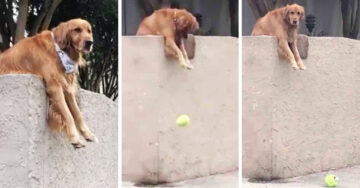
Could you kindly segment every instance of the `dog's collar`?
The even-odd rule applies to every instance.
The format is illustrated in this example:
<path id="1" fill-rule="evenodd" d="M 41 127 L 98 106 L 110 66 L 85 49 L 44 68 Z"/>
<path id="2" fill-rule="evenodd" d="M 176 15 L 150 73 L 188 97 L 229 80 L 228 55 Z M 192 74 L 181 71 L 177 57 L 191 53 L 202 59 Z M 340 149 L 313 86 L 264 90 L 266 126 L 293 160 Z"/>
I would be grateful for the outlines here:
<path id="1" fill-rule="evenodd" d="M 51 31 L 51 35 L 54 42 L 55 48 L 56 51 L 59 57 L 60 61 L 65 69 L 65 72 L 68 73 L 76 73 L 77 68 L 76 63 L 72 60 L 71 59 L 67 54 L 67 53 L 62 50 L 56 42 L 54 36 L 54 35 Z"/>

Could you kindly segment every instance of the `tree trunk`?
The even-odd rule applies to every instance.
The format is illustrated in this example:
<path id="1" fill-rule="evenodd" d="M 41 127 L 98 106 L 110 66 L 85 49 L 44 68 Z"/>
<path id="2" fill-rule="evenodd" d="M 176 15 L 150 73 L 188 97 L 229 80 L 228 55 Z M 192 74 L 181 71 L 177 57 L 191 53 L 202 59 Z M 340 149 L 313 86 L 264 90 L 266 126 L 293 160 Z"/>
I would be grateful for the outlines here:
<path id="1" fill-rule="evenodd" d="M 145 13 L 145 16 L 148 16 L 154 12 L 155 10 L 166 7 L 169 8 L 171 7 L 170 2 L 170 0 L 139 0 L 139 3 L 140 5 L 143 9 Z"/>
<path id="2" fill-rule="evenodd" d="M 294 0 L 277 0 L 276 2 L 275 9 L 278 8 L 284 7 L 285 5 L 294 3 Z"/>
<path id="3" fill-rule="evenodd" d="M 7 5 L 5 1 L 6 0 L 0 0 L 0 32 L 2 40 L 2 43 L 0 47 L 0 50 L 3 51 L 10 47 L 10 42 L 12 35 L 10 28 L 12 23 L 9 23 L 9 15 L 8 17 L 9 12 L 7 9 Z"/>
<path id="4" fill-rule="evenodd" d="M 41 27 L 41 30 L 45 30 L 48 29 L 49 26 L 53 15 L 55 11 L 58 6 L 62 1 L 63 0 L 54 0 L 52 3 L 48 13 L 47 14 L 45 18 Z"/>
<path id="5" fill-rule="evenodd" d="M 40 26 L 41 28 L 41 23 L 42 23 L 46 15 L 49 11 L 50 4 L 50 0 L 46 0 L 44 3 L 44 4 L 41 9 L 41 11 L 38 15 L 33 25 L 29 34 L 29 36 L 32 36 L 38 33 Z"/>
<path id="6" fill-rule="evenodd" d="M 13 1 L 8 0 L 7 3 L 7 8 L 5 8 L 5 16 L 8 29 L 10 32 L 8 38 L 9 36 L 9 41 L 11 38 L 14 39 L 16 26 L 14 21 L 13 18 L 13 3 L 12 3 Z"/>
<path id="7" fill-rule="evenodd" d="M 8 35 L 5 27 L 0 27 L 0 30 L 2 41 L 0 48 L 0 51 L 4 51 L 10 47 L 10 39 L 9 35 Z M 6 25 L 4 24 L 2 24 L 2 25 Z M 0 23 L 1 25 L 1 22 Z"/>
<path id="8" fill-rule="evenodd" d="M 25 29 L 27 21 L 28 11 L 28 0 L 20 0 L 19 3 L 19 14 L 17 19 L 16 30 L 14 43 L 16 43 L 25 37 L 24 35 L 25 31 Z"/>
<path id="9" fill-rule="evenodd" d="M 343 23 L 343 36 L 348 38 L 357 39 L 358 33 L 359 33 L 360 21 L 360 2 L 357 0 L 341 0 L 341 8 Z"/>
<path id="10" fill-rule="evenodd" d="M 352 29 L 352 35 L 354 38 L 355 40 L 357 37 L 359 32 L 360 20 L 360 3 L 358 0 L 357 3 L 357 7 L 356 14 L 354 22 Z"/>
<path id="11" fill-rule="evenodd" d="M 265 10 L 264 4 L 259 1 L 261 0 L 248 0 L 248 4 L 252 11 L 254 15 L 256 20 L 259 18 L 264 16 L 268 10 Z"/>
<path id="12" fill-rule="evenodd" d="M 231 25 L 231 36 L 238 37 L 238 0 L 229 0 L 230 17 Z"/>
<path id="13" fill-rule="evenodd" d="M 348 9 L 352 8 L 348 6 L 350 5 L 349 0 L 342 0 L 341 3 L 341 8 L 343 23 L 343 35 L 344 37 L 348 37 L 350 36 L 351 24 L 351 10 Z"/>

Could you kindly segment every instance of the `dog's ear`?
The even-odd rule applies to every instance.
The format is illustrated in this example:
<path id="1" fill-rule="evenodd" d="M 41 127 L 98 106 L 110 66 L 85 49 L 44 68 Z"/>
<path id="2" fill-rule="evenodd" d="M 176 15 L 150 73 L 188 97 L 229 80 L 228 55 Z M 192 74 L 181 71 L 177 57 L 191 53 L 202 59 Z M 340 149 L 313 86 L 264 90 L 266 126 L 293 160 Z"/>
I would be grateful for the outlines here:
<path id="1" fill-rule="evenodd" d="M 289 18 L 288 13 L 289 15 L 289 5 L 288 4 L 283 8 L 282 15 L 283 19 L 287 21 Z"/>
<path id="2" fill-rule="evenodd" d="M 192 16 L 191 22 L 190 23 L 190 27 L 189 25 L 190 29 L 189 28 L 190 32 L 194 34 L 198 32 L 199 30 L 199 22 L 198 22 L 196 17 Z"/>
<path id="3" fill-rule="evenodd" d="M 70 29 L 70 24 L 65 22 L 60 24 L 56 27 L 52 29 L 52 31 L 54 35 L 55 42 L 59 45 L 60 48 L 64 50 L 70 46 L 70 41 L 69 34 L 71 27 Z"/>
<path id="4" fill-rule="evenodd" d="M 193 33 L 198 33 L 199 29 L 199 23 L 195 20 L 196 21 L 192 24 L 191 31 Z"/>
<path id="5" fill-rule="evenodd" d="M 303 20 L 305 19 L 305 11 L 303 7 L 301 5 L 300 8 L 300 19 Z"/>
<path id="6" fill-rule="evenodd" d="M 181 31 L 185 30 L 188 26 L 188 22 L 185 16 L 181 16 L 177 18 L 176 18 L 175 22 L 175 26 L 177 31 Z"/>

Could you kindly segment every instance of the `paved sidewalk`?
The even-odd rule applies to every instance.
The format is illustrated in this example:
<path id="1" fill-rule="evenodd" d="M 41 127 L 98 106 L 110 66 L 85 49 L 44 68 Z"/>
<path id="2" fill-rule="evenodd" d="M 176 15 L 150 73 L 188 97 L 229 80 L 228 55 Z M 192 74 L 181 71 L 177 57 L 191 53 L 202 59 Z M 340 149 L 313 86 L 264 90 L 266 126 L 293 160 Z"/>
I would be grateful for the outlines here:
<path id="1" fill-rule="evenodd" d="M 217 175 L 200 178 L 187 180 L 179 182 L 174 183 L 162 184 L 154 186 L 140 186 L 143 187 L 153 187 L 158 188 L 171 187 L 192 188 L 237 188 L 239 187 L 238 178 L 238 173 L 237 171 L 235 172 L 231 172 L 223 174 L 219 174 Z M 135 188 L 138 186 L 134 186 L 133 183 L 129 182 L 123 182 L 122 185 L 123 188 Z"/>
<path id="2" fill-rule="evenodd" d="M 337 170 L 333 170 L 326 172 L 317 173 L 309 175 L 286 179 L 273 181 L 269 182 L 249 182 L 249 179 L 245 178 L 242 179 L 242 188 L 322 188 L 326 187 L 324 183 L 324 179 L 327 174 L 332 174 L 336 175 L 339 179 L 339 183 L 337 188 L 360 188 L 360 166 L 355 166 L 353 167 L 345 168 Z"/>

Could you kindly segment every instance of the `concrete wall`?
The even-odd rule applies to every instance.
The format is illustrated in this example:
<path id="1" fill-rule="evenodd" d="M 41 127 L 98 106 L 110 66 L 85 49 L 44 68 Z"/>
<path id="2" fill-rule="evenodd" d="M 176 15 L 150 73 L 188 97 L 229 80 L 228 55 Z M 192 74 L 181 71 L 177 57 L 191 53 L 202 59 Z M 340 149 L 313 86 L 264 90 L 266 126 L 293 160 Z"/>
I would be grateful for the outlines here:
<path id="1" fill-rule="evenodd" d="M 274 37 L 243 37 L 243 162 L 243 176 L 251 178 L 263 178 L 267 179 L 291 177 L 360 164 L 360 137 L 359 133 L 360 127 L 360 65 L 360 45 L 359 41 L 343 38 L 309 38 L 309 56 L 304 62 L 307 67 L 306 71 L 292 71 L 288 63 L 279 60 L 277 52 L 277 43 Z"/>
<path id="2" fill-rule="evenodd" d="M 70 143 L 66 140 L 65 136 L 59 133 L 51 133 L 46 124 L 47 99 L 43 83 L 40 79 L 31 75 L 4 75 L 0 77 L 0 175 L 0 187 L 18 188 L 27 187 L 31 188 L 48 187 L 61 187 L 72 188 L 87 187 L 91 188 L 106 187 L 117 187 L 117 104 L 104 96 L 83 90 L 80 93 L 80 106 L 86 123 L 93 131 L 99 139 L 99 143 L 88 143 L 86 147 L 78 150 L 74 150 Z"/>
<path id="3" fill-rule="evenodd" d="M 123 37 L 122 43 L 123 47 L 123 69 L 122 107 L 123 127 L 122 132 L 123 136 L 122 167 L 123 179 L 127 181 L 155 183 L 176 181 L 235 170 L 238 166 L 238 39 L 231 37 L 195 37 L 196 41 L 195 57 L 193 60 L 195 69 L 190 71 L 180 68 L 176 60 L 165 59 L 163 37 Z M 179 127 L 174 123 L 177 115 L 187 113 L 191 119 L 191 124 L 186 127 Z"/>

